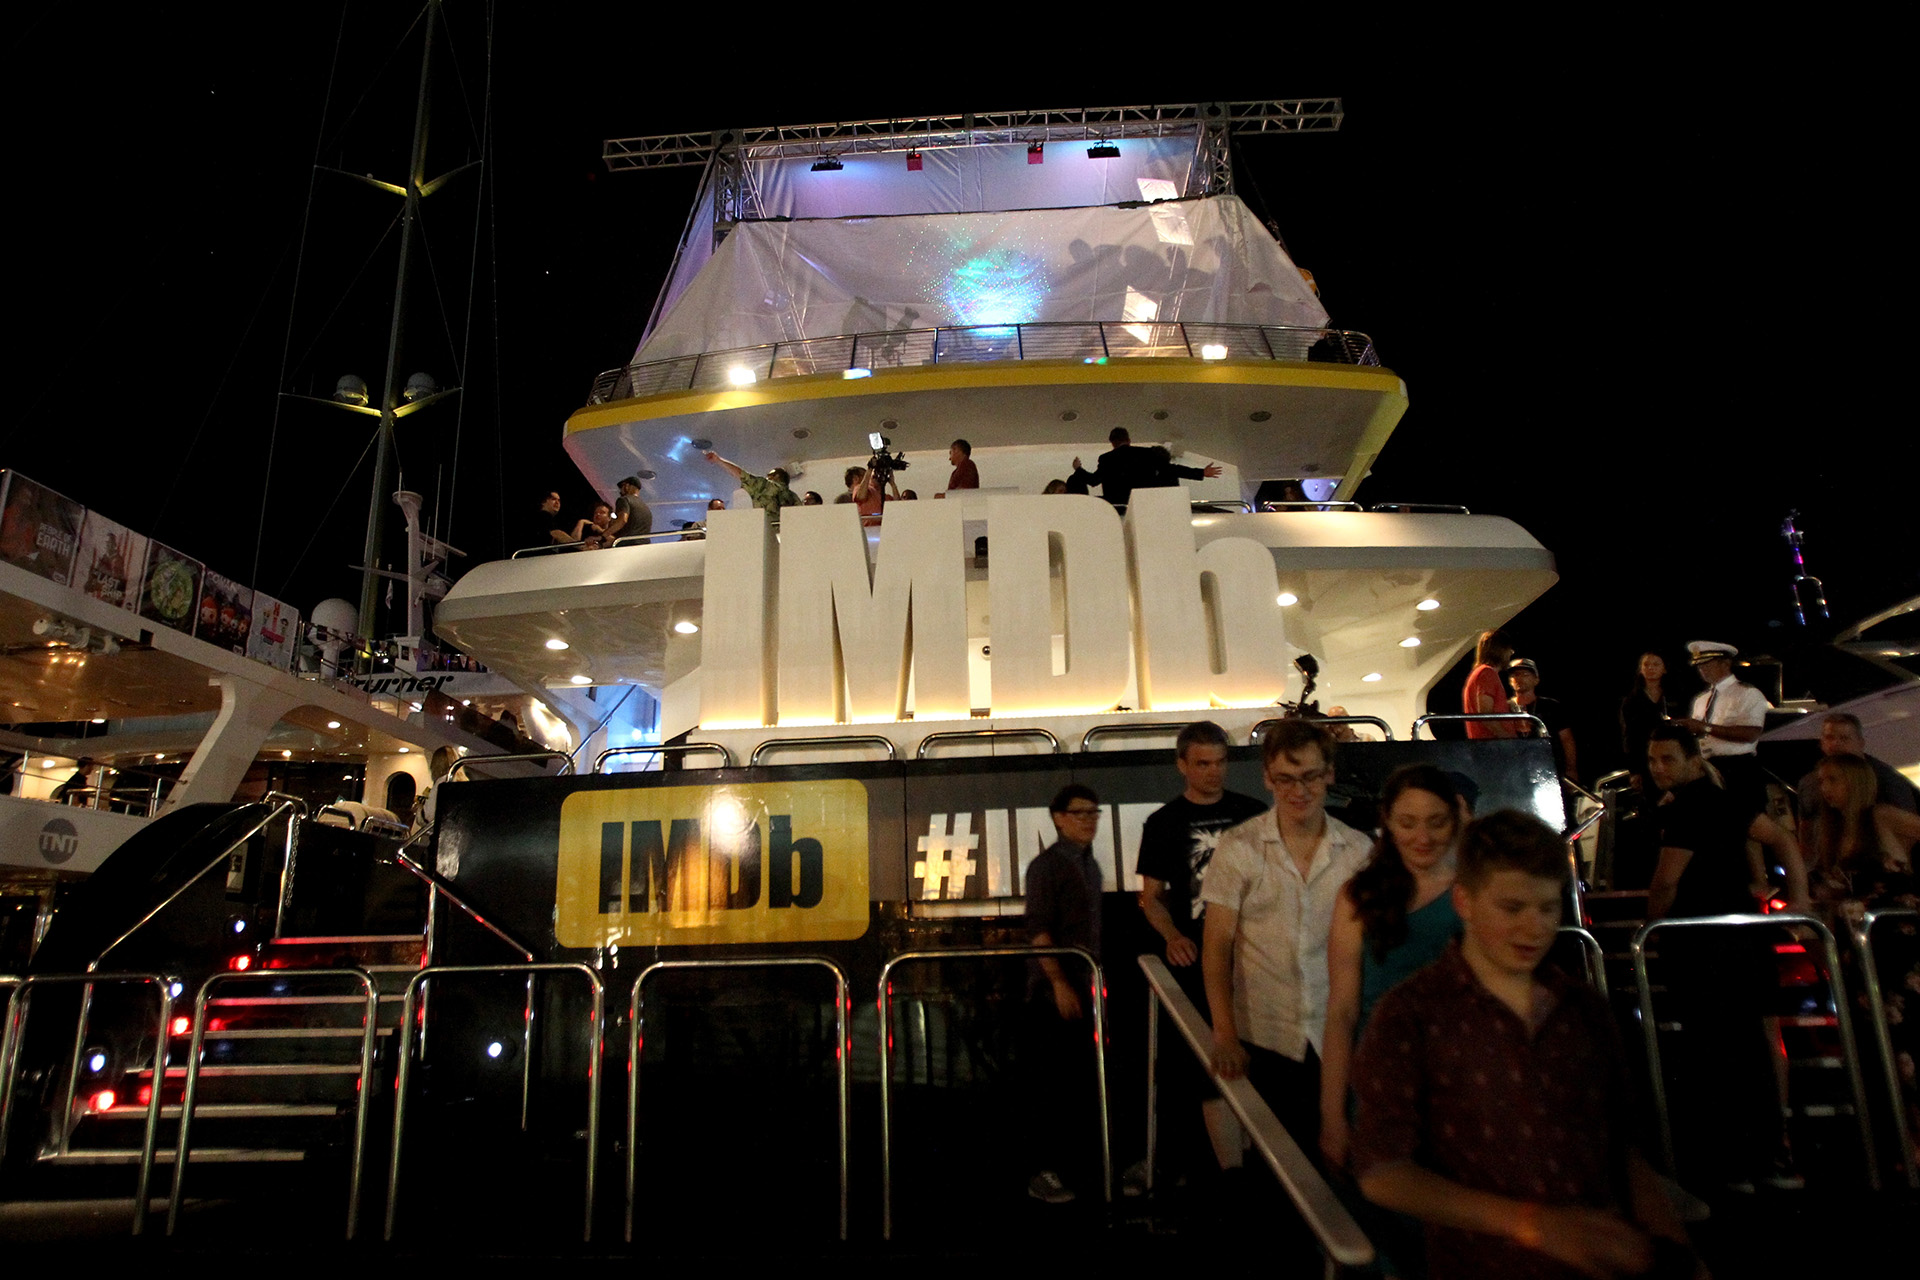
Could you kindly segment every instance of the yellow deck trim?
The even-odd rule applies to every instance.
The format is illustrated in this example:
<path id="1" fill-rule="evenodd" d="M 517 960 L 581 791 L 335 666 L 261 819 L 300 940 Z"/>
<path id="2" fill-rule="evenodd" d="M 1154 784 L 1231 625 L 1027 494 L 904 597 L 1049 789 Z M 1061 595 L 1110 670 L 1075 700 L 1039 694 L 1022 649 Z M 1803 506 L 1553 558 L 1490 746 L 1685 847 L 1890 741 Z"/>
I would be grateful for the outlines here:
<path id="1" fill-rule="evenodd" d="M 1167 384 L 1320 388 L 1381 394 L 1399 405 L 1391 412 L 1388 427 L 1405 411 L 1405 387 L 1398 375 L 1379 367 L 1264 361 L 1209 361 L 1179 358 L 1122 358 L 1100 366 L 1077 361 L 1007 361 L 962 365 L 933 365 L 875 371 L 870 378 L 847 380 L 838 373 L 784 377 L 737 389 L 669 392 L 584 407 L 568 417 L 566 434 L 633 423 L 719 411 L 912 392 L 1063 386 Z"/>

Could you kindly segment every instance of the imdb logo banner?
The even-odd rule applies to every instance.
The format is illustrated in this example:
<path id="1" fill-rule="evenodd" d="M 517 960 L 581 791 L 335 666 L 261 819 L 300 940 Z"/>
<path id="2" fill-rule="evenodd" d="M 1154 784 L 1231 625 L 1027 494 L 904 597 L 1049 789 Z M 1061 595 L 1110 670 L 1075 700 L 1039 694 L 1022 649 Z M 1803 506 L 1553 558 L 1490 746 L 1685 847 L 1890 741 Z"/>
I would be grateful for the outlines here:
<path id="1" fill-rule="evenodd" d="M 844 940 L 860 937 L 869 926 L 868 798 L 865 786 L 854 779 L 575 792 L 561 806 L 556 938 L 566 948 Z"/>

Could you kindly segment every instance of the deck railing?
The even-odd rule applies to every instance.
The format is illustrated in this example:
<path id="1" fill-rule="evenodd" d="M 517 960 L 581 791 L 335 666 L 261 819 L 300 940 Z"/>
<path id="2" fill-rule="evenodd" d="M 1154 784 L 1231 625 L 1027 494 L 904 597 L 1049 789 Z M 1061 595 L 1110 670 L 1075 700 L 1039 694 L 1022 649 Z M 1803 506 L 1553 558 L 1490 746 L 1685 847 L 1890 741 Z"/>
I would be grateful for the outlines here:
<path id="1" fill-rule="evenodd" d="M 1369 335 L 1343 329 L 1214 323 L 1091 321 L 962 326 L 876 332 L 803 339 L 640 362 L 603 371 L 594 379 L 588 401 L 591 405 L 673 391 L 729 389 L 777 378 L 838 373 L 856 379 L 879 370 L 941 364 L 1021 360 L 1073 360 L 1097 364 L 1119 359 L 1154 358 L 1266 360 L 1376 366 L 1381 363 Z"/>

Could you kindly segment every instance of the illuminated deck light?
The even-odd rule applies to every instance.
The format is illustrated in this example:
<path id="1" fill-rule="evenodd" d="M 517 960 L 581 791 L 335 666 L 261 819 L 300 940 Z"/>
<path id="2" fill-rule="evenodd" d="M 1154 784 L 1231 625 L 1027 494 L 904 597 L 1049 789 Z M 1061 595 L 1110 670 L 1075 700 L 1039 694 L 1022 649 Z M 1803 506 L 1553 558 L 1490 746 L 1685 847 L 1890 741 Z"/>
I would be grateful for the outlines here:
<path id="1" fill-rule="evenodd" d="M 727 378 L 729 383 L 735 386 L 745 386 L 754 384 L 758 379 L 754 371 L 743 366 L 734 366 L 727 371 Z"/>
<path id="2" fill-rule="evenodd" d="M 1441 603 L 1436 599 L 1432 598 L 1428 598 L 1422 600 L 1415 605 L 1416 609 L 1423 612 L 1438 609 Z"/>
<path id="3" fill-rule="evenodd" d="M 592 677 L 584 674 L 575 674 L 569 678 L 571 683 L 575 685 L 587 685 L 592 683 Z"/>
<path id="4" fill-rule="evenodd" d="M 1200 353 L 1203 359 L 1211 361 L 1223 360 L 1228 356 L 1228 349 L 1224 344 L 1210 343 L 1202 345 Z"/>
<path id="5" fill-rule="evenodd" d="M 1361 677 L 1362 682 L 1372 683 L 1381 681 L 1382 677 L 1381 673 L 1377 672 L 1370 672 Z"/>
<path id="6" fill-rule="evenodd" d="M 545 646 L 548 650 L 555 651 L 564 651 L 570 648 L 569 643 L 563 639 L 555 638 L 550 638 L 545 641 Z"/>
<path id="7" fill-rule="evenodd" d="M 872 377 L 872 372 L 871 368 L 855 367 L 844 370 L 842 376 L 844 380 L 856 380 Z"/>
<path id="8" fill-rule="evenodd" d="M 700 629 L 698 625 L 688 620 L 682 620 L 674 624 L 673 630 L 677 633 L 684 635 L 691 635 L 697 633 Z"/>
<path id="9" fill-rule="evenodd" d="M 1400 642 L 1400 647 L 1410 649 L 1419 647 L 1422 642 L 1418 636 L 1410 636 Z"/>
<path id="10" fill-rule="evenodd" d="M 1298 603 L 1298 598 L 1296 594 L 1289 591 L 1283 591 L 1276 598 L 1277 604 L 1282 607 L 1287 607 Z"/>

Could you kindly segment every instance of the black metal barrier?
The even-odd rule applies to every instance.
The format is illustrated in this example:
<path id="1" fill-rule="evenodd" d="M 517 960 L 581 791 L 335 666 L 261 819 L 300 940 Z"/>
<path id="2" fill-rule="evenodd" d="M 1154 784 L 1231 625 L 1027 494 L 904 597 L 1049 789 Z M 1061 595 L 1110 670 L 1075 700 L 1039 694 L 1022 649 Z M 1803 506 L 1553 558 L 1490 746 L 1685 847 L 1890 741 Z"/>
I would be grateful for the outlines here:
<path id="1" fill-rule="evenodd" d="M 818 967 L 828 970 L 835 980 L 836 1022 L 836 1061 L 839 1190 L 839 1238 L 847 1240 L 849 1223 L 849 1061 L 851 1046 L 848 1035 L 849 989 L 845 971 L 837 964 L 821 957 L 789 957 L 751 957 L 703 960 L 662 960 L 648 965 L 635 979 L 629 1001 L 628 1070 L 629 1075 L 625 1178 L 626 1182 L 625 1239 L 631 1243 L 634 1227 L 639 1137 L 641 1027 L 644 1013 L 643 988 L 651 976 L 664 970 L 697 970 L 731 968 Z"/>
<path id="2" fill-rule="evenodd" d="M 658 927 L 688 878 L 704 886 L 710 861 L 706 847 L 720 808 L 750 814 L 759 850 L 753 885 L 735 882 L 739 898 L 720 919 L 730 933 L 702 940 L 760 945 L 770 937 L 747 926 L 768 912 L 773 863 L 809 842 L 828 899 L 843 885 L 868 901 L 991 916 L 1020 897 L 1025 866 L 1055 837 L 1046 808 L 1062 785 L 1092 786 L 1109 814 L 1093 848 L 1111 891 L 1131 891 L 1137 824 L 1182 788 L 1169 749 L 1153 749 L 700 769 L 443 783 L 431 865 L 495 924 L 551 959 L 575 959 L 601 945 L 675 945 Z M 1327 806 L 1333 815 L 1364 831 L 1377 825 L 1377 798 L 1388 775 L 1403 764 L 1428 763 L 1466 780 L 1476 813 L 1518 808 L 1563 831 L 1568 822 L 1550 742 L 1542 738 L 1494 741 L 1396 741 L 1341 744 Z M 1236 746 L 1228 754 L 1227 788 L 1265 800 L 1260 749 Z M 835 809 L 830 821 L 810 799 L 854 784 L 864 815 Z M 657 832 L 660 848 L 651 861 L 633 858 L 635 823 Z M 859 936 L 855 933 L 782 934 L 799 942 Z M 625 828 L 624 842 L 602 843 L 608 828 Z"/>
<path id="3" fill-rule="evenodd" d="M 882 1237 L 892 1239 L 893 1213 L 891 1094 L 892 1060 L 891 976 L 894 969 L 904 963 L 1017 957 L 1072 957 L 1085 961 L 1091 972 L 1091 1015 L 1094 1044 L 1102 1170 L 1102 1187 L 1105 1200 L 1111 1203 L 1113 1183 L 1109 1108 L 1105 1060 L 1106 1031 L 1103 971 L 1096 958 L 1082 948 L 1064 946 L 1021 946 L 1007 947 L 905 951 L 889 958 L 882 967 L 878 981 L 880 1117 L 882 1156 Z"/>

